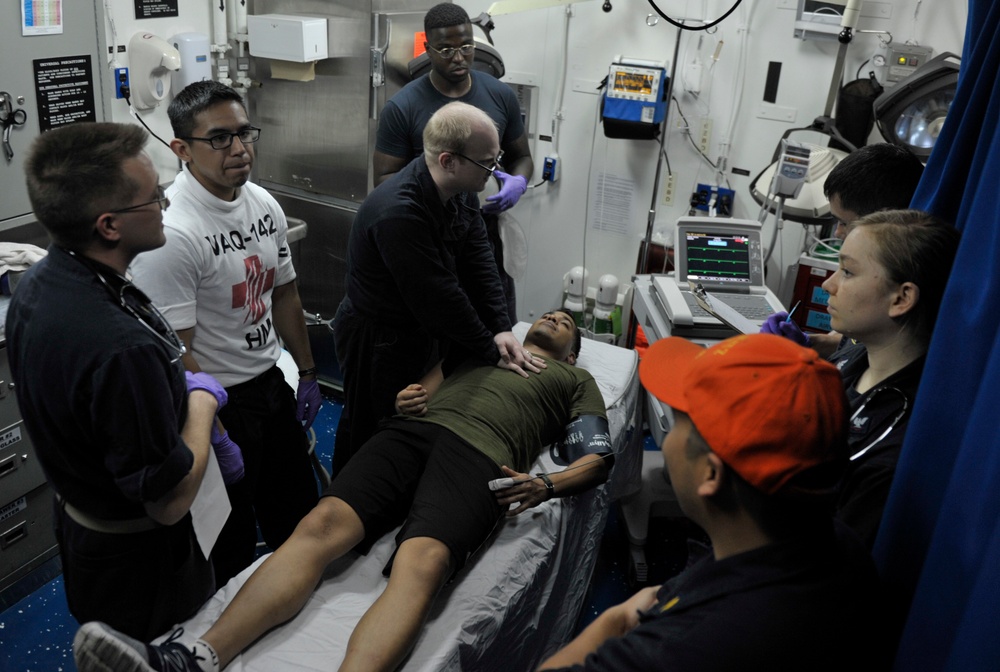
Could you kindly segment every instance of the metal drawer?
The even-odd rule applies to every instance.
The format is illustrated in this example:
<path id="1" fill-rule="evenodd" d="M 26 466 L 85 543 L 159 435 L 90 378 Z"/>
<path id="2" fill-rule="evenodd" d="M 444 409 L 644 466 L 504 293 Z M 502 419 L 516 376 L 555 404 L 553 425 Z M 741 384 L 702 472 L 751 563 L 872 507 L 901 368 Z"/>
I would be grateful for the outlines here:
<path id="1" fill-rule="evenodd" d="M 11 425 L 21 419 L 16 397 L 13 391 L 14 386 L 8 362 L 6 346 L 0 349 L 0 427 L 6 427 Z"/>
<path id="2" fill-rule="evenodd" d="M 53 505 L 51 488 L 46 484 L 32 490 L 26 494 L 0 506 L 0 592 L 10 586 L 41 564 L 58 553 L 53 524 Z"/>
<path id="3" fill-rule="evenodd" d="M 26 430 L 21 422 L 17 422 L 0 430 L 0 503 L 6 503 L 45 483 L 46 478 Z"/>

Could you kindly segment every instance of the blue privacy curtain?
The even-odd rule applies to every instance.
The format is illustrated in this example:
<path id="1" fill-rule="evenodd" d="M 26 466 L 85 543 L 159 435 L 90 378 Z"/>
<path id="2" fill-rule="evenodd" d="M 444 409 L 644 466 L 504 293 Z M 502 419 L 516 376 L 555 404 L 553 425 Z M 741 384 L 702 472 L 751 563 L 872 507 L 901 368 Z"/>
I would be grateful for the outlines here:
<path id="1" fill-rule="evenodd" d="M 971 0 L 957 95 L 912 204 L 953 221 L 962 233 L 962 240 L 936 328 L 891 495 L 875 549 L 876 563 L 897 598 L 912 600 L 896 660 L 896 670 L 1000 670 L 1000 382 L 1000 89 L 1000 1 Z"/>

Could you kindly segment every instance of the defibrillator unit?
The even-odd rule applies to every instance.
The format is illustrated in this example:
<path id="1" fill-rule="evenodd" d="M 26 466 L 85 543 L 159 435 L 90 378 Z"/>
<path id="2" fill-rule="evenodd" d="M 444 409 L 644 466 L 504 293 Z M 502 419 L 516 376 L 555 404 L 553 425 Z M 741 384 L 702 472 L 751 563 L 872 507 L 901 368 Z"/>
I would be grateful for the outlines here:
<path id="1" fill-rule="evenodd" d="M 626 59 L 618 59 L 611 65 L 602 99 L 602 119 L 606 137 L 629 139 L 655 139 L 658 135 L 667 110 L 667 77 L 665 68 L 655 62 Z"/>

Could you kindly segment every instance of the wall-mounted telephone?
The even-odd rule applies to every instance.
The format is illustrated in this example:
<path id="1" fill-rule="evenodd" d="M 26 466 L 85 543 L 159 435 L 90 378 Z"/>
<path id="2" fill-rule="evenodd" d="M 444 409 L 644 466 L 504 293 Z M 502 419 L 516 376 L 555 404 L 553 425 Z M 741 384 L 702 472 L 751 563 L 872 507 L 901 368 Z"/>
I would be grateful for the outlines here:
<path id="1" fill-rule="evenodd" d="M 669 322 L 675 327 L 689 327 L 694 324 L 693 315 L 671 273 L 667 278 L 656 277 L 653 283 L 652 290 L 655 299 L 667 317 Z"/>

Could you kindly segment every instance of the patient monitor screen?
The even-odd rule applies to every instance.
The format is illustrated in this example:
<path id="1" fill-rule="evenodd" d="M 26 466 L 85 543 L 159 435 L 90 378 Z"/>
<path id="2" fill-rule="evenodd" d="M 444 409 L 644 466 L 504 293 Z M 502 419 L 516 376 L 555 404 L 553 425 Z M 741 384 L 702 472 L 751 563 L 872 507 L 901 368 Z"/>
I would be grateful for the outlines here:
<path id="1" fill-rule="evenodd" d="M 686 261 L 687 279 L 705 282 L 716 282 L 738 284 L 751 284 L 751 239 L 745 235 L 724 235 L 716 233 L 701 233 L 689 231 L 686 236 Z"/>

